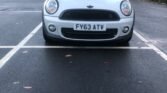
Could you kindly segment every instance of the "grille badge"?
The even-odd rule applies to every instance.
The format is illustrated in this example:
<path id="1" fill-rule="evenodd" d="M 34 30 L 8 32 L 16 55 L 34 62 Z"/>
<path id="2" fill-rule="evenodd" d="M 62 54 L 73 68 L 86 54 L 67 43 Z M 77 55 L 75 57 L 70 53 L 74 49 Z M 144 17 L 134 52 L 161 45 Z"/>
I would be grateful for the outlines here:
<path id="1" fill-rule="evenodd" d="M 91 5 L 90 5 L 89 5 L 86 7 L 91 9 L 95 7 Z"/>

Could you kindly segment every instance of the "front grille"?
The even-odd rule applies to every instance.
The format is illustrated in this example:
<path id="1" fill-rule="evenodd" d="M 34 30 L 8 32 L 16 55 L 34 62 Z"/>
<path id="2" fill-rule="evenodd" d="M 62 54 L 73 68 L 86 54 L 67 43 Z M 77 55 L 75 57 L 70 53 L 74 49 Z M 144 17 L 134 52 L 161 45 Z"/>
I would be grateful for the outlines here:
<path id="1" fill-rule="evenodd" d="M 114 38 L 117 34 L 117 29 L 108 29 L 105 31 L 77 31 L 72 29 L 74 28 L 63 28 L 61 29 L 62 31 L 63 36 L 68 37 L 66 38 L 79 39 L 107 39 Z"/>
<path id="2" fill-rule="evenodd" d="M 72 20 L 87 21 L 116 21 L 120 20 L 120 18 L 116 12 L 105 10 L 96 10 L 88 9 L 90 10 L 86 9 L 75 9 L 71 10 L 67 10 L 62 13 L 59 18 L 63 20 Z"/>

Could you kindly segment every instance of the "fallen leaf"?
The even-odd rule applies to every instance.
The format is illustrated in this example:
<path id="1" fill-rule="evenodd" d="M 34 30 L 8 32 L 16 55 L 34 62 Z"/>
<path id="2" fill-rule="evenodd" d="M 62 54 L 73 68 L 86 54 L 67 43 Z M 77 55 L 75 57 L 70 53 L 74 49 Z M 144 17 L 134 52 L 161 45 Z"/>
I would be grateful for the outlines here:
<path id="1" fill-rule="evenodd" d="M 27 89 L 32 89 L 32 86 L 25 86 L 22 88 Z"/>
<path id="2" fill-rule="evenodd" d="M 70 54 L 65 55 L 66 58 L 69 58 L 73 56 Z"/>
<path id="3" fill-rule="evenodd" d="M 20 82 L 19 81 L 16 81 L 12 83 L 14 84 L 17 85 L 15 84 L 20 84 Z"/>

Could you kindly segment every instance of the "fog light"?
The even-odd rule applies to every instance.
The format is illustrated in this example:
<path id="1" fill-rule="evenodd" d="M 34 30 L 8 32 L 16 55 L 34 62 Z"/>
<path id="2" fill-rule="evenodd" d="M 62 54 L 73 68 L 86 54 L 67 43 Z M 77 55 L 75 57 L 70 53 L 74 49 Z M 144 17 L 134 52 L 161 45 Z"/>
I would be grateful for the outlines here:
<path id="1" fill-rule="evenodd" d="M 56 27 L 53 25 L 49 25 L 48 27 L 50 31 L 54 32 L 55 30 L 56 32 Z"/>
<path id="2" fill-rule="evenodd" d="M 123 29 L 123 32 L 126 33 L 129 31 L 129 27 L 127 26 L 126 25 Z"/>

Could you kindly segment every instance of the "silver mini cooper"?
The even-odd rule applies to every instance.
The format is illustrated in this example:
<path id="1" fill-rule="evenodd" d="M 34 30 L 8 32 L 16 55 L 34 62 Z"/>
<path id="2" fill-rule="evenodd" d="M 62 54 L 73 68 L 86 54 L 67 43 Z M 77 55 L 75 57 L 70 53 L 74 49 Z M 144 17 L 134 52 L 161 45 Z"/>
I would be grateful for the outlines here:
<path id="1" fill-rule="evenodd" d="M 48 42 L 56 40 L 60 40 L 81 41 L 119 41 L 123 43 L 127 43 L 131 40 L 133 32 L 134 21 L 135 17 L 134 11 L 129 0 L 46 0 L 43 7 L 43 35 L 46 42 Z"/>

